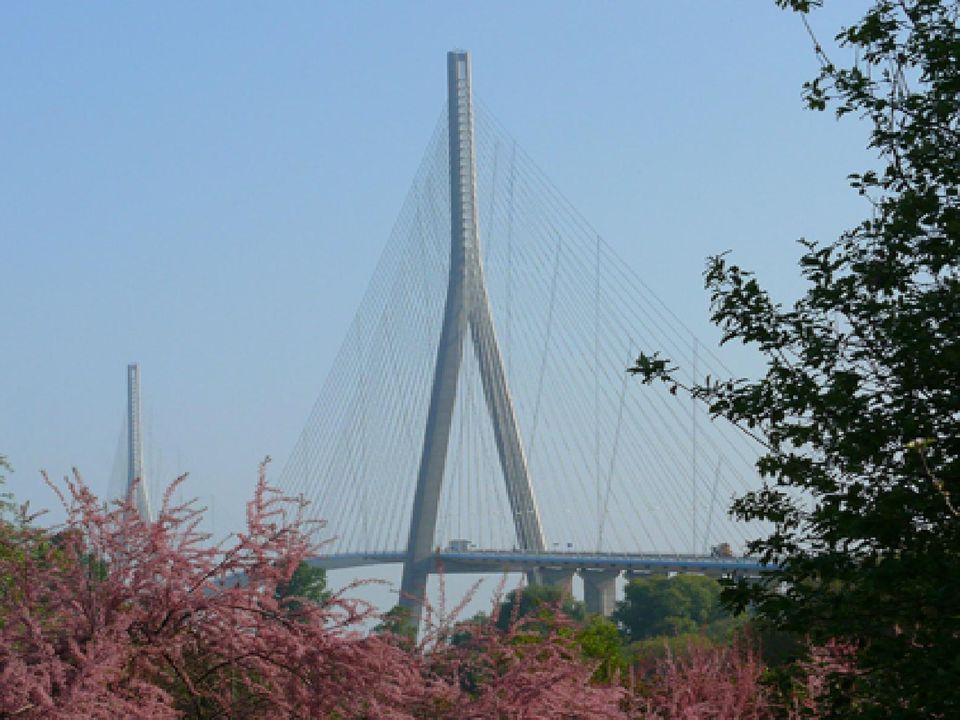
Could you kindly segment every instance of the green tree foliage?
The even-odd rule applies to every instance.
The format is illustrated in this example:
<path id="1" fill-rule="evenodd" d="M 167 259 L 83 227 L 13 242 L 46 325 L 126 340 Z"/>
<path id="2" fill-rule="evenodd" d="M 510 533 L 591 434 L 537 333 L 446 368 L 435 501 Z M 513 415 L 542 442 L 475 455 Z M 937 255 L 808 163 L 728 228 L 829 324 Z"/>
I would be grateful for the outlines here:
<path id="1" fill-rule="evenodd" d="M 275 597 L 279 601 L 287 601 L 283 603 L 289 610 L 296 611 L 301 607 L 301 600 L 305 599 L 316 604 L 322 604 L 328 601 L 331 595 L 327 589 L 326 573 L 323 568 L 312 566 L 305 562 L 300 562 L 288 582 L 282 582 L 277 585 Z"/>
<path id="2" fill-rule="evenodd" d="M 5 491 L 0 491 L 0 523 L 8 521 L 8 514 L 14 511 L 14 506 L 12 494 Z M 6 456 L 0 454 L 0 488 L 4 487 L 6 480 L 5 472 L 12 472 L 13 470 Z"/>
<path id="3" fill-rule="evenodd" d="M 612 682 L 623 676 L 627 669 L 628 664 L 624 654 L 621 637 L 617 627 L 613 622 L 599 615 L 593 615 L 588 617 L 580 628 L 576 631 L 575 640 L 584 657 L 597 663 L 592 680 L 599 682 Z"/>
<path id="4" fill-rule="evenodd" d="M 809 107 L 862 118 L 871 125 L 870 146 L 878 154 L 878 166 L 850 176 L 853 187 L 870 202 L 868 219 L 830 243 L 804 241 L 799 267 L 808 289 L 791 307 L 776 303 L 751 274 L 722 255 L 709 261 L 705 275 L 714 320 L 727 340 L 756 346 L 766 359 L 766 373 L 759 381 L 708 379 L 689 390 L 709 405 L 712 414 L 730 419 L 766 448 L 758 466 L 766 484 L 734 502 L 737 516 L 771 523 L 772 532 L 749 547 L 775 570 L 760 584 L 741 583 L 724 597 L 738 609 L 754 606 L 759 614 L 784 630 L 810 634 L 817 643 L 834 638 L 854 644 L 860 672 L 834 684 L 832 716 L 874 718 L 960 718 L 960 410 L 960 5 L 956 0 L 872 0 L 862 18 L 836 35 L 847 60 L 836 62 L 814 41 L 822 72 L 804 87 Z M 679 386 L 668 359 L 642 354 L 632 371 Z M 806 13 L 821 3 L 810 0 L 777 0 L 798 12 L 816 37 Z"/>
<path id="5" fill-rule="evenodd" d="M 662 635 L 673 636 L 693 632 L 729 617 L 720 604 L 720 586 L 716 580 L 700 575 L 684 575 L 668 577 L 664 575 L 636 578 L 626 585 L 624 592 L 624 600 L 618 603 L 613 618 L 629 642 Z"/>
<path id="6" fill-rule="evenodd" d="M 0 455 L 0 562 L 10 562 L 23 554 L 10 540 L 16 535 L 19 526 L 27 520 L 18 516 L 12 494 L 3 490 L 6 480 L 5 472 L 12 472 L 13 469 L 4 455 Z M 0 574 L 0 599 L 10 592 L 11 580 L 9 573 Z M 3 611 L 0 609 L 0 623 L 3 623 Z"/>
<path id="7" fill-rule="evenodd" d="M 505 632 L 516 620 L 535 614 L 551 615 L 558 609 L 568 618 L 579 621 L 585 618 L 585 608 L 582 602 L 577 601 L 564 589 L 555 585 L 532 585 L 509 592 L 500 606 L 496 625 Z"/>
<path id="8" fill-rule="evenodd" d="M 454 624 L 448 637 L 448 642 L 452 645 L 459 645 L 468 642 L 472 639 L 474 632 L 474 628 L 485 625 L 490 623 L 490 616 L 486 613 L 481 611 L 476 613 L 471 617 L 463 621 L 459 621 Z"/>
<path id="9" fill-rule="evenodd" d="M 401 641 L 401 646 L 412 647 L 416 640 L 418 628 L 412 620 L 409 608 L 397 604 L 381 616 L 379 623 L 374 628 L 374 632 L 378 634 L 388 633 Z"/>
<path id="10" fill-rule="evenodd" d="M 714 642 L 700 632 L 690 632 L 672 636 L 664 635 L 651 637 L 632 642 L 624 648 L 624 652 L 630 663 L 642 673 L 648 672 L 660 662 L 670 657 L 683 658 L 695 652 L 708 651 L 723 646 Z"/>

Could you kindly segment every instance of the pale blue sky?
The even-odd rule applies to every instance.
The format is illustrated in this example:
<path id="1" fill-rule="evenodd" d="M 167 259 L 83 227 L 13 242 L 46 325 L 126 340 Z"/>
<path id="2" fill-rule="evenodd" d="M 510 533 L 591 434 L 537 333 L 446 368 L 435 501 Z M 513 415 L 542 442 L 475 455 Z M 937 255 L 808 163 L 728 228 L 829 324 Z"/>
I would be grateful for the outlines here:
<path id="1" fill-rule="evenodd" d="M 296 439 L 373 270 L 445 100 L 445 52 L 456 47 L 472 51 L 476 94 L 606 240 L 692 329 L 711 339 L 700 275 L 706 255 L 730 248 L 783 299 L 796 294 L 796 238 L 830 239 L 868 212 L 845 179 L 866 162 L 865 126 L 802 110 L 800 86 L 817 68 L 801 21 L 765 0 L 656 2 L 6 3 L 0 6 L 0 349 L 0 450 L 15 465 L 9 489 L 42 507 L 54 501 L 38 482 L 40 467 L 57 477 L 76 464 L 96 490 L 105 487 L 123 414 L 126 363 L 139 361 L 159 465 L 166 477 L 190 469 L 195 494 L 215 497 L 217 529 L 235 527 L 263 456 L 271 453 L 279 469 Z M 864 3 L 843 0 L 814 15 L 812 23 L 825 41 Z"/>

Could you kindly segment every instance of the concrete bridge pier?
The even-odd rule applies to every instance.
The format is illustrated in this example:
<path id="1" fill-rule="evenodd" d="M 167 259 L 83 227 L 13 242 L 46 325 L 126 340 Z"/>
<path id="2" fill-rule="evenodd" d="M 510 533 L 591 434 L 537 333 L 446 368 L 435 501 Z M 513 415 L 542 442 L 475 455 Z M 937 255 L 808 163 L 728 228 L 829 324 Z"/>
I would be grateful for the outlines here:
<path id="1" fill-rule="evenodd" d="M 587 612 L 593 614 L 598 614 L 608 617 L 613 613 L 616 605 L 616 580 L 619 575 L 619 570 L 609 569 L 598 570 L 582 569 L 580 573 L 584 584 L 584 599 Z"/>
<path id="2" fill-rule="evenodd" d="M 572 594 L 572 587 L 573 577 L 575 573 L 574 569 L 560 568 L 538 568 L 539 582 L 544 585 L 549 585 L 561 587 L 565 593 Z"/>

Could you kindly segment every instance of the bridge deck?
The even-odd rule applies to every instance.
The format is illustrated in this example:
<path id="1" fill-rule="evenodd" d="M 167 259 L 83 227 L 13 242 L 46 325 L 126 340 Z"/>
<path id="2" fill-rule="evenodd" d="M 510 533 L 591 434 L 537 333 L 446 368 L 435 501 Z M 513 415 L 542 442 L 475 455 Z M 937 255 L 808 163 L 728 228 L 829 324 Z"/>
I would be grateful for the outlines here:
<path id="1" fill-rule="evenodd" d="M 526 572 L 538 568 L 548 568 L 576 570 L 608 570 L 646 572 L 690 572 L 710 574 L 758 574 L 764 567 L 756 558 L 717 557 L 706 555 L 693 555 L 650 553 L 625 554 L 621 553 L 595 553 L 550 551 L 546 552 L 484 550 L 454 551 L 442 550 L 433 554 L 437 567 L 448 573 Z M 311 565 L 328 569 L 339 569 L 384 564 L 402 563 L 406 558 L 406 552 L 392 551 L 387 552 L 353 553 L 318 556 L 309 561 Z"/>

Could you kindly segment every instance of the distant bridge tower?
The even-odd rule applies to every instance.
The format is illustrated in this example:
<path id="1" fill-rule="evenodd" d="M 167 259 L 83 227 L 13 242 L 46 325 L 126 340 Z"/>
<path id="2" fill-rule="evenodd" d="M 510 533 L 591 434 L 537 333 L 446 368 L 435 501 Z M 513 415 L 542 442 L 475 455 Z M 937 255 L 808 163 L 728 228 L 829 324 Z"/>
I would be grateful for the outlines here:
<path id="1" fill-rule="evenodd" d="M 461 363 L 468 330 L 479 366 L 482 388 L 492 427 L 520 550 L 543 551 L 544 542 L 539 513 L 528 475 L 527 463 L 497 341 L 484 279 L 479 245 L 477 188 L 470 58 L 467 52 L 455 51 L 447 55 L 448 88 L 449 168 L 451 213 L 451 244 L 449 276 L 442 329 L 438 349 L 401 587 L 400 603 L 410 610 L 412 620 L 419 623 L 428 574 L 433 570 L 436 521 Z"/>
<path id="2" fill-rule="evenodd" d="M 127 462 L 126 495 L 134 494 L 133 501 L 138 513 L 143 520 L 149 522 L 152 518 L 149 494 L 146 479 L 144 475 L 143 448 L 143 439 L 141 419 L 140 379 L 138 364 L 132 363 L 127 366 Z"/>

